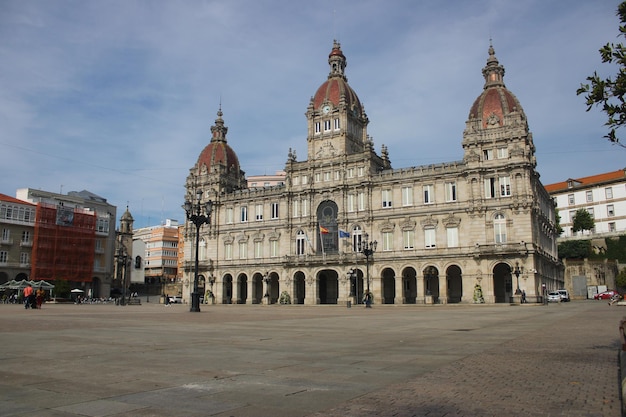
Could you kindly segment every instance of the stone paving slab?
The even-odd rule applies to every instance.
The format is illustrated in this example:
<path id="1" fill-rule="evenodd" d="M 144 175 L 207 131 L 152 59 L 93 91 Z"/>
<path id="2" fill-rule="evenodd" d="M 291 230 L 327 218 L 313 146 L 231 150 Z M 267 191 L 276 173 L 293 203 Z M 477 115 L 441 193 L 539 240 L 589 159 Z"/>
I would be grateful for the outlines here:
<path id="1" fill-rule="evenodd" d="M 186 305 L 165 306 L 154 303 L 137 306 L 45 304 L 43 310 L 26 310 L 16 305 L 0 305 L 0 416 L 116 416 L 448 416 L 621 416 L 618 379 L 619 320 L 626 315 L 626 308 L 590 301 L 576 301 L 551 306 L 465 305 L 431 306 L 376 306 L 371 309 L 330 306 L 203 306 L 201 313 L 190 313 Z"/>

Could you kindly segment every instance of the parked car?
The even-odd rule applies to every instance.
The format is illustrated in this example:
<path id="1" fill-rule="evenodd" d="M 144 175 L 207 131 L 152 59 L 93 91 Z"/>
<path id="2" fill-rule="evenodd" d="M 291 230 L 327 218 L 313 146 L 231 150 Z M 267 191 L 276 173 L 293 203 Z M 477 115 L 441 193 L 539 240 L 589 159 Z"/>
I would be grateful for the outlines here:
<path id="1" fill-rule="evenodd" d="M 600 293 L 594 295 L 594 299 L 597 300 L 601 300 L 610 299 L 615 295 L 620 295 L 616 292 L 618 291 L 611 290 L 610 290 Z"/>
<path id="2" fill-rule="evenodd" d="M 565 302 L 569 302 L 570 301 L 570 297 L 568 291 L 564 289 L 557 290 L 561 297 L 561 301 Z"/>
<path id="3" fill-rule="evenodd" d="M 554 292 L 550 292 L 548 295 L 548 302 L 561 302 L 562 300 L 561 295 L 559 292 L 555 291 Z"/>

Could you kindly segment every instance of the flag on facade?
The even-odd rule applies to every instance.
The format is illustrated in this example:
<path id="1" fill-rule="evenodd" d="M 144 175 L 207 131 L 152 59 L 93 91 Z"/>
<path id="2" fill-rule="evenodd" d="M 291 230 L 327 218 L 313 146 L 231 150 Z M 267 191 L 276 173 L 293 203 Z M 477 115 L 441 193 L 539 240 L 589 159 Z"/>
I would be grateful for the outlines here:
<path id="1" fill-rule="evenodd" d="M 339 238 L 348 238 L 350 237 L 350 233 L 342 230 L 340 228 L 339 233 Z"/>
<path id="2" fill-rule="evenodd" d="M 319 227 L 320 229 L 320 233 L 323 234 L 328 234 L 329 232 L 330 231 L 326 228 L 320 225 Z"/>

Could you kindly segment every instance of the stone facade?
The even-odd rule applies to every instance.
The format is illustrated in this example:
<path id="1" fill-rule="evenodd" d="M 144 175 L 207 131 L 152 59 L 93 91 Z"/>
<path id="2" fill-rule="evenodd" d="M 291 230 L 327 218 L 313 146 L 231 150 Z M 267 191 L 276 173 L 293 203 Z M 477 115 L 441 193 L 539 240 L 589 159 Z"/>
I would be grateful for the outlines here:
<path id="1" fill-rule="evenodd" d="M 510 303 L 523 289 L 529 301 L 538 301 L 543 290 L 563 287 L 563 270 L 557 256 L 554 203 L 540 182 L 534 154 L 535 148 L 521 104 L 503 84 L 504 69 L 499 63 L 491 46 L 484 73 L 484 89 L 471 107 L 462 142 L 465 157 L 461 161 L 393 169 L 386 145 L 377 153 L 367 132 L 368 118 L 357 95 L 348 84 L 345 72 L 347 61 L 336 41 L 328 58 L 330 72 L 309 103 L 306 113 L 308 150 L 306 159 L 300 161 L 290 148 L 285 168 L 286 180 L 282 186 L 248 189 L 236 155 L 226 141 L 227 130 L 220 110 L 212 130 L 213 136 L 188 174 L 186 199 L 193 200 L 197 190 L 203 190 L 202 199 L 214 202 L 211 223 L 200 228 L 201 247 L 206 247 L 199 259 L 200 281 L 209 282 L 217 303 L 277 303 L 281 300 L 299 304 L 335 304 L 362 303 L 364 293 L 369 289 L 376 304 L 467 303 Z M 184 231 L 185 249 L 183 298 L 188 298 L 193 285 L 195 226 L 188 221 Z M 363 249 L 375 249 L 371 255 Z"/>

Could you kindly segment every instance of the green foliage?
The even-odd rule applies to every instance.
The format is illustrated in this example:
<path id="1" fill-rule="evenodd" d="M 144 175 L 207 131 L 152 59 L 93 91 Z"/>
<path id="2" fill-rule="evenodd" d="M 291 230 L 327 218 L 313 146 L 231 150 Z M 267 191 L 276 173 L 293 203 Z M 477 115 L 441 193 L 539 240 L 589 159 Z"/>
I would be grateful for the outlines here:
<path id="1" fill-rule="evenodd" d="M 622 269 L 616 278 L 616 286 L 621 289 L 622 289 L 626 288 L 626 269 Z"/>
<path id="2" fill-rule="evenodd" d="M 71 293 L 70 292 L 70 285 L 68 281 L 64 279 L 59 278 L 54 280 L 54 282 L 53 282 L 55 286 L 54 290 L 54 294 L 58 297 L 65 298 L 69 298 Z"/>
<path id="3" fill-rule="evenodd" d="M 559 244 L 558 247 L 559 258 L 574 259 L 580 259 L 589 258 L 592 253 L 591 242 L 590 240 L 572 240 L 570 241 L 565 241 Z"/>
<path id="4" fill-rule="evenodd" d="M 556 226 L 557 236 L 559 236 L 563 233 L 563 229 L 561 225 L 560 226 L 561 217 L 557 208 L 555 211 L 556 219 L 555 217 L 556 222 Z"/>
<path id="5" fill-rule="evenodd" d="M 607 246 L 605 257 L 608 259 L 612 259 L 616 260 L 621 263 L 626 263 L 626 236 L 620 236 L 617 238 L 606 238 L 606 248 Z"/>
<path id="6" fill-rule="evenodd" d="M 593 218 L 589 212 L 585 209 L 578 209 L 575 214 L 573 220 L 573 231 L 575 232 L 585 230 L 592 230 L 595 226 L 595 222 Z"/>
<path id="7" fill-rule="evenodd" d="M 626 105 L 624 99 L 626 92 L 626 48 L 620 43 L 616 44 L 608 43 L 599 50 L 601 57 L 603 63 L 615 64 L 619 66 L 618 74 L 614 78 L 610 77 L 602 80 L 595 70 L 593 75 L 586 78 L 589 84 L 582 84 L 576 92 L 578 96 L 584 93 L 588 111 L 595 105 L 601 105 L 603 112 L 607 114 L 609 120 L 604 124 L 610 128 L 609 133 L 603 137 L 616 144 L 626 148 L 626 145 L 620 142 L 616 134 L 616 130 L 626 124 Z M 618 6 L 617 15 L 622 23 L 619 27 L 619 36 L 626 36 L 626 0 Z"/>

